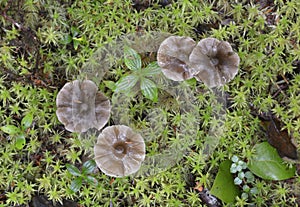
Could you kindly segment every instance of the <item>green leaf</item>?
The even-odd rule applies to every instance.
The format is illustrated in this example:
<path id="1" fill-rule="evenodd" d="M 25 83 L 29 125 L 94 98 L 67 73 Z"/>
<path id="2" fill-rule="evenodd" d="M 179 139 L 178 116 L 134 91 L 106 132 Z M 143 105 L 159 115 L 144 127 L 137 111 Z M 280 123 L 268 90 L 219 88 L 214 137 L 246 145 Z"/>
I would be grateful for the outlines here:
<path id="1" fill-rule="evenodd" d="M 189 79 L 185 81 L 188 85 L 192 87 L 196 87 L 197 83 L 197 80 L 194 78 L 190 78 L 192 79 Z"/>
<path id="2" fill-rule="evenodd" d="M 28 114 L 24 117 L 23 118 L 21 122 L 21 125 L 23 129 L 26 129 L 30 127 L 33 121 L 33 114 L 30 113 Z"/>
<path id="3" fill-rule="evenodd" d="M 248 164 L 248 167 L 251 171 L 255 175 L 264 179 L 271 180 L 284 180 L 293 177 L 295 174 L 295 167 L 291 168 L 286 168 L 288 167 L 284 164 L 282 159 L 278 154 L 275 148 L 274 148 L 267 142 L 262 142 L 264 143 L 256 144 L 254 148 L 256 152 L 252 158 L 250 160 Z"/>
<path id="4" fill-rule="evenodd" d="M 127 76 L 122 78 L 117 82 L 116 87 L 115 93 L 116 92 L 129 92 L 130 89 L 134 87 L 139 79 L 137 76 L 133 75 L 129 75 Z"/>
<path id="5" fill-rule="evenodd" d="M 91 176 L 86 176 L 85 178 L 88 183 L 93 185 L 96 186 L 98 185 L 98 183 L 97 179 Z"/>
<path id="6" fill-rule="evenodd" d="M 10 135 L 14 135 L 21 132 L 21 130 L 17 127 L 13 125 L 4 125 L 6 126 L 2 126 L 1 129 L 2 131 Z"/>
<path id="7" fill-rule="evenodd" d="M 117 84 L 115 82 L 111 81 L 103 81 L 105 85 L 105 86 L 113 91 L 115 91 L 117 87 Z"/>
<path id="8" fill-rule="evenodd" d="M 230 160 L 226 160 L 220 164 L 219 170 L 216 177 L 211 190 L 211 193 L 226 203 L 231 203 L 235 201 L 235 197 L 240 195 L 240 191 L 238 187 L 239 186 L 234 185 L 234 180 L 233 176 L 230 172 L 231 161 Z"/>
<path id="9" fill-rule="evenodd" d="M 155 83 L 152 81 L 148 79 L 144 78 L 141 81 L 141 85 L 140 85 L 142 93 L 145 97 L 155 102 L 158 100 L 158 90 Z"/>
<path id="10" fill-rule="evenodd" d="M 141 69 L 141 58 L 139 54 L 134 50 L 131 48 L 127 46 L 125 46 L 124 49 L 124 61 L 126 66 L 131 70 L 137 70 Z"/>
<path id="11" fill-rule="evenodd" d="M 75 50 L 77 50 L 79 45 L 80 45 L 80 41 L 78 41 L 78 40 L 73 38 L 73 46 Z"/>
<path id="12" fill-rule="evenodd" d="M 23 148 L 26 142 L 25 135 L 23 134 L 21 134 L 17 136 L 16 139 L 15 145 L 18 150 L 24 149 Z"/>
<path id="13" fill-rule="evenodd" d="M 78 35 L 79 35 L 80 31 L 77 27 L 72 26 L 71 29 L 72 36 L 75 37 Z"/>
<path id="14" fill-rule="evenodd" d="M 71 35 L 66 35 L 62 40 L 62 44 L 66 44 L 64 45 L 71 43 L 72 42 L 72 38 Z"/>
<path id="15" fill-rule="evenodd" d="M 82 170 L 82 174 L 87 174 L 92 173 L 96 166 L 96 162 L 93 160 L 90 160 L 86 161 L 83 165 Z"/>
<path id="16" fill-rule="evenodd" d="M 67 169 L 72 175 L 77 176 L 81 176 L 81 173 L 78 168 L 73 165 L 69 164 L 66 164 Z"/>
<path id="17" fill-rule="evenodd" d="M 142 74 L 145 76 L 151 76 L 156 75 L 161 73 L 161 69 L 157 63 L 158 62 L 153 62 L 149 64 L 146 68 L 142 70 Z"/>
<path id="18" fill-rule="evenodd" d="M 70 189 L 74 192 L 75 192 L 79 191 L 82 185 L 82 177 L 78 177 L 72 181 L 71 184 Z"/>

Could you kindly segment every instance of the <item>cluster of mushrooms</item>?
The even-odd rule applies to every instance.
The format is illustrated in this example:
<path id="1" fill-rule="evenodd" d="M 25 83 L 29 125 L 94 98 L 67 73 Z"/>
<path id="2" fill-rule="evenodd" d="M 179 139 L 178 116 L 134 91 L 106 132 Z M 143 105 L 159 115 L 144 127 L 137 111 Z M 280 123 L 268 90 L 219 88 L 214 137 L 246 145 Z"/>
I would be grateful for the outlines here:
<path id="1" fill-rule="evenodd" d="M 157 58 L 159 65 L 162 69 L 163 74 L 168 78 L 175 81 L 183 81 L 194 77 L 198 80 L 204 82 L 209 88 L 223 85 L 234 77 L 238 70 L 239 59 L 238 55 L 234 53 L 229 43 L 212 38 L 207 38 L 202 40 L 197 44 L 191 38 L 187 37 L 171 36 L 164 40 L 159 47 Z M 98 87 L 93 81 L 87 80 L 76 80 L 65 84 L 58 94 L 56 100 L 57 109 L 56 113 L 59 121 L 64 124 L 65 128 L 71 132 L 83 133 L 92 128 L 100 130 L 106 125 L 110 117 L 111 105 L 109 99 L 102 93 L 98 91 Z M 95 159 L 97 165 L 101 171 L 110 176 L 117 177 L 123 177 L 137 172 L 145 158 L 145 145 L 143 137 L 127 126 L 123 125 L 114 125 L 105 128 L 99 135 L 94 149 Z"/>
<path id="2" fill-rule="evenodd" d="M 111 108 L 109 99 L 102 93 L 98 91 L 98 88 L 95 83 L 89 80 L 82 80 L 84 81 L 75 80 L 75 81 L 67 83 L 64 86 L 58 93 L 56 101 L 57 109 L 56 113 L 59 121 L 64 124 L 65 128 L 69 131 L 74 132 L 83 133 L 92 128 L 96 128 L 97 130 L 101 130 L 109 120 Z M 115 126 L 106 127 L 98 137 L 97 142 L 94 148 L 95 160 L 97 165 L 101 171 L 110 176 L 117 177 L 121 177 L 129 175 L 136 172 L 140 168 L 141 164 L 145 157 L 145 144 L 142 136 L 135 132 L 129 127 L 122 125 L 113 125 Z"/>
<path id="3" fill-rule="evenodd" d="M 222 86 L 234 78 L 238 71 L 238 67 L 240 60 L 238 54 L 233 51 L 231 45 L 225 41 L 220 41 L 214 38 L 206 38 L 199 41 L 198 44 L 190 37 L 175 36 L 171 36 L 164 40 L 161 44 L 158 51 L 157 60 L 159 65 L 162 69 L 163 74 L 168 78 L 175 81 L 183 81 L 195 77 L 197 81 L 202 81 L 206 86 L 210 88 Z"/>

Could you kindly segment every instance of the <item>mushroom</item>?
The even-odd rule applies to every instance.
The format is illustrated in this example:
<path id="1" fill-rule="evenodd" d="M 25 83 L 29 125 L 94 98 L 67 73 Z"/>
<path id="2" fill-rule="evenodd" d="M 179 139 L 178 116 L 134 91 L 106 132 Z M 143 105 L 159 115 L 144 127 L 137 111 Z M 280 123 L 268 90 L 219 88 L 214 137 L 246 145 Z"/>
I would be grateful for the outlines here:
<path id="1" fill-rule="evenodd" d="M 193 49 L 196 45 L 195 41 L 191 37 L 170 36 L 162 42 L 158 50 L 157 59 L 158 64 L 162 69 L 163 74 L 168 78 L 175 81 L 181 81 L 189 79 L 193 77 L 190 68 L 188 64 L 190 55 Z"/>
<path id="2" fill-rule="evenodd" d="M 205 85 L 211 88 L 218 86 L 222 86 L 234 78 L 238 71 L 238 67 L 240 60 L 238 54 L 233 51 L 231 46 L 228 42 L 224 41 L 220 41 L 214 38 L 206 38 L 201 40 L 193 50 L 189 58 L 190 65 L 193 71 L 192 73 L 197 80 L 204 82 Z"/>
<path id="3" fill-rule="evenodd" d="M 110 102 L 101 92 L 97 92 L 98 89 L 95 83 L 89 80 L 80 81 L 76 80 L 65 84 L 58 94 L 56 100 L 57 109 L 56 114 L 60 122 L 64 124 L 67 130 L 73 132 L 86 132 L 90 128 L 95 128 L 99 130 L 106 124 L 110 116 L 110 111 L 111 109 Z"/>
<path id="4" fill-rule="evenodd" d="M 105 128 L 102 132 L 98 137 L 97 142 L 94 148 L 95 158 L 96 163 L 99 168 L 107 175 L 115 177 L 120 177 L 127 176 L 134 173 L 138 171 L 142 163 L 145 158 L 145 144 L 143 139 L 141 135 L 136 133 L 130 128 L 124 125 L 116 125 Z"/>

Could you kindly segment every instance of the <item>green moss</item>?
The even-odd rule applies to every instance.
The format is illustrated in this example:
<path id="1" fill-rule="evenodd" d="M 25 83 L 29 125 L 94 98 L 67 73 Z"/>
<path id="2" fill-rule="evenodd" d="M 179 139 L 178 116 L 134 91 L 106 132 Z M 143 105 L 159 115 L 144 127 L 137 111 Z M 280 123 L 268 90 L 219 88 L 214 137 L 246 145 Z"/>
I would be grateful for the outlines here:
<path id="1" fill-rule="evenodd" d="M 19 3 L 3 0 L 0 5 L 5 11 L 1 13 L 0 68 L 0 101 L 0 125 L 17 125 L 27 113 L 33 113 L 34 122 L 26 134 L 26 146 L 20 150 L 16 149 L 12 140 L 8 135 L 0 130 L 0 168 L 0 193 L 5 192 L 6 200 L 0 200 L 0 205 L 13 206 L 29 203 L 35 194 L 44 194 L 52 201 L 61 202 L 65 199 L 71 199 L 85 206 L 110 206 L 111 203 L 117 206 L 198 206 L 203 205 L 195 188 L 197 180 L 201 185 L 210 189 L 215 178 L 216 170 L 221 162 L 235 154 L 246 161 L 254 153 L 252 149 L 255 143 L 267 139 L 260 128 L 260 121 L 251 115 L 250 102 L 259 113 L 271 111 L 282 120 L 286 129 L 300 142 L 299 134 L 300 124 L 299 119 L 300 103 L 299 88 L 300 84 L 299 67 L 300 54 L 299 45 L 299 23 L 297 19 L 299 4 L 297 0 L 277 1 L 265 8 L 256 1 L 244 1 L 240 3 L 233 1 L 175 1 L 164 7 L 154 0 L 148 8 L 137 11 L 130 0 L 98 1 L 83 0 L 77 1 L 26 0 Z M 196 117 L 183 117 L 179 115 L 178 101 L 169 100 L 168 95 L 160 90 L 158 105 L 139 97 L 138 101 L 131 100 L 128 111 L 132 126 L 138 130 L 150 126 L 144 116 L 154 110 L 164 112 L 155 117 L 158 133 L 154 130 L 147 131 L 147 135 L 154 138 L 147 142 L 147 154 L 152 155 L 163 152 L 166 147 L 179 145 L 177 137 L 185 137 L 181 128 L 177 124 L 184 120 L 196 122 L 200 130 L 191 136 L 186 136 L 186 142 L 193 141 L 179 161 L 169 166 L 166 171 L 160 171 L 154 176 L 119 178 L 114 181 L 100 172 L 95 173 L 99 186 L 84 184 L 81 190 L 74 194 L 69 189 L 72 178 L 65 169 L 65 164 L 70 163 L 80 168 L 84 158 L 91 156 L 95 139 L 92 137 L 68 133 L 58 122 L 55 113 L 55 100 L 57 92 L 65 83 L 81 75 L 80 69 L 98 48 L 122 35 L 136 32 L 158 31 L 189 36 L 197 40 L 206 37 L 213 37 L 230 42 L 241 58 L 240 70 L 237 76 L 221 90 L 228 95 L 226 114 L 222 123 L 222 133 L 217 137 L 219 144 L 208 158 L 202 151 L 206 138 L 212 124 L 216 124 L 212 118 L 216 112 L 212 104 L 214 100 L 210 91 L 200 84 L 188 83 L 196 98 L 194 103 L 200 115 Z M 290 183 L 283 181 L 273 182 L 262 180 L 255 182 L 258 192 L 253 198 L 253 202 L 258 206 L 294 206 L 299 195 L 293 186 L 300 186 L 299 174 Z M 127 72 L 122 61 L 118 60 L 105 76 L 103 80 L 116 82 Z M 110 98 L 113 92 L 102 82 L 99 86 Z M 246 206 L 246 201 L 238 197 L 235 206 Z M 189 175 L 195 177 L 191 185 L 186 179 Z M 122 105 L 115 110 L 123 110 Z"/>

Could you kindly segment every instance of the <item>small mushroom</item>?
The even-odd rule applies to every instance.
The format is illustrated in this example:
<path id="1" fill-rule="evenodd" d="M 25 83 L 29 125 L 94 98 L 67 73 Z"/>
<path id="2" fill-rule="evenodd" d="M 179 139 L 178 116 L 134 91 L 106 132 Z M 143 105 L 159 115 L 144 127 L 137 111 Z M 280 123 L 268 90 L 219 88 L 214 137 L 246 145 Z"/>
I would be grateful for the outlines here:
<path id="1" fill-rule="evenodd" d="M 107 175 L 115 177 L 120 177 L 127 176 L 134 173 L 138 171 L 142 163 L 145 158 L 145 144 L 143 139 L 141 135 L 136 133 L 130 128 L 124 125 L 116 125 L 105 128 L 102 132 L 98 137 L 97 142 L 94 148 L 95 158 L 96 163 L 99 168 Z"/>
<path id="2" fill-rule="evenodd" d="M 65 84 L 64 86 L 59 92 L 56 99 L 57 110 L 56 113 L 59 121 L 64 124 L 67 130 L 73 132 L 85 132 L 89 129 L 94 127 L 99 130 L 104 127 L 108 120 L 110 116 L 110 111 L 111 109 L 110 102 L 101 92 L 97 92 L 98 89 L 95 83 L 89 80 L 80 81 L 76 80 Z"/>
<path id="3" fill-rule="evenodd" d="M 188 64 L 190 55 L 192 51 L 196 45 L 195 41 L 191 37 L 170 36 L 162 42 L 158 50 L 157 59 L 158 64 L 162 69 L 163 74 L 168 78 L 175 81 L 181 81 L 189 79 L 193 77 L 190 68 Z"/>
<path id="4" fill-rule="evenodd" d="M 228 42 L 224 41 L 220 41 L 214 38 L 206 38 L 199 41 L 199 42 L 192 52 L 189 58 L 191 68 L 193 68 L 193 74 L 196 79 L 203 82 L 207 87 L 212 88 L 218 86 L 222 86 L 226 83 L 233 79 L 237 73 L 240 60 L 238 54 L 233 51 L 231 46 Z"/>

